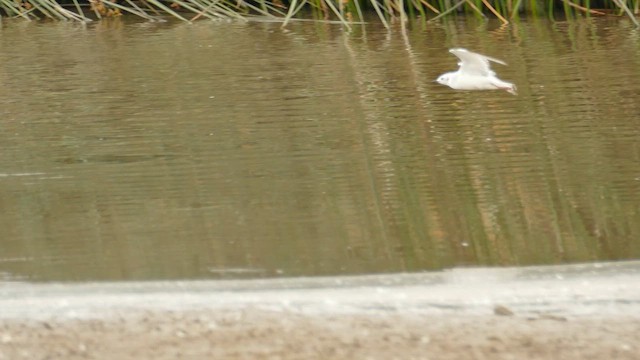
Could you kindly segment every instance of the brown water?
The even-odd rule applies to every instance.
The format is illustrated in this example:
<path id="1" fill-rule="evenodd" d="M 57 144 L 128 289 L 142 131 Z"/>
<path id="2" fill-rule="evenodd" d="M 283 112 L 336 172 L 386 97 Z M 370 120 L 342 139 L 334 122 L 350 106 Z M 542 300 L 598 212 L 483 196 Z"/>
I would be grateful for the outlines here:
<path id="1" fill-rule="evenodd" d="M 429 270 L 458 266 L 551 264 L 640 258 L 640 35 L 627 20 L 532 21 L 501 28 L 497 23 L 466 19 L 388 32 L 374 24 L 347 32 L 337 25 L 297 23 L 284 30 L 277 24 L 104 22 L 87 25 L 2 20 L 0 39 L 0 272 L 6 279 L 79 280 L 185 279 L 350 274 Z M 495 68 L 501 78 L 518 84 L 519 97 L 500 92 L 457 92 L 432 82 L 440 73 L 456 69 L 456 59 L 445 50 L 458 45 L 506 60 L 510 66 Z"/>

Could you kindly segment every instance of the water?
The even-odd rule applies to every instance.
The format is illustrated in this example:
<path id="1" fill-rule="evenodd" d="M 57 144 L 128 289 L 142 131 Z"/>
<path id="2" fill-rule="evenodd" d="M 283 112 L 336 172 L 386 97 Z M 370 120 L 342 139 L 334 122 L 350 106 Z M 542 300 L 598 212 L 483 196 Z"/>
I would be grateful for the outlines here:
<path id="1" fill-rule="evenodd" d="M 347 33 L 336 25 L 297 23 L 284 30 L 276 24 L 199 22 L 194 24 L 109 21 L 87 25 L 3 20 L 0 34 L 0 276 L 11 280 L 54 281 L 234 278 L 408 272 L 463 266 L 508 266 L 632 259 L 640 258 L 640 88 L 636 77 L 640 62 L 639 32 L 627 20 L 531 21 L 505 27 L 468 18 L 389 32 L 373 24 Z M 432 82 L 438 75 L 458 67 L 448 48 L 458 46 L 505 60 L 510 66 L 494 66 L 500 77 L 518 85 L 519 97 L 500 92 L 457 92 Z"/>

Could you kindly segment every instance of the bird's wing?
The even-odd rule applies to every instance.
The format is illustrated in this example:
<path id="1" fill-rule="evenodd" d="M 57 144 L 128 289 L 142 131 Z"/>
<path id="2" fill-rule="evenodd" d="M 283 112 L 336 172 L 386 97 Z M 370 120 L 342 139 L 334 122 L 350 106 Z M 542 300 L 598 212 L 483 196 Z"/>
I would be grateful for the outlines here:
<path id="1" fill-rule="evenodd" d="M 471 75 L 478 75 L 483 76 L 496 75 L 490 68 L 490 61 L 505 65 L 507 64 L 500 60 L 490 57 L 472 52 L 462 48 L 456 48 L 448 50 L 453 54 L 458 57 L 461 61 L 458 63 L 460 67 L 460 72 Z"/>

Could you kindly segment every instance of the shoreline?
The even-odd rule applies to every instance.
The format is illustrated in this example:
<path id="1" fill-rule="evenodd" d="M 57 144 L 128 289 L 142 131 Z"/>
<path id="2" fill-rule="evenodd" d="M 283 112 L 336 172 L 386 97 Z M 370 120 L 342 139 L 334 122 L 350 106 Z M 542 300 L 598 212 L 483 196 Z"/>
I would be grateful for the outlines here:
<path id="1" fill-rule="evenodd" d="M 568 359 L 601 358 L 635 359 L 640 349 L 640 261 L 520 268 L 490 268 L 456 269 L 433 273 L 356 276 L 352 277 L 215 281 L 54 284 L 0 283 L 0 359 L 254 359 Z"/>

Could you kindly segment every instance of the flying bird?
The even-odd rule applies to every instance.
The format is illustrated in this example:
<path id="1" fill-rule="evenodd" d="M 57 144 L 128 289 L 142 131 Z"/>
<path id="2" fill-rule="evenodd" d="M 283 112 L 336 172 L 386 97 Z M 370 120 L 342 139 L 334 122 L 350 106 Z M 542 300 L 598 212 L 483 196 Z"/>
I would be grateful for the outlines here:
<path id="1" fill-rule="evenodd" d="M 448 72 L 440 75 L 436 81 L 441 84 L 445 85 L 457 90 L 497 90 L 495 89 L 505 90 L 513 95 L 517 95 L 516 86 L 513 84 L 499 79 L 490 67 L 490 62 L 507 65 L 504 61 L 469 51 L 463 48 L 454 48 L 449 51 L 460 59 L 458 71 L 452 72 Z"/>

